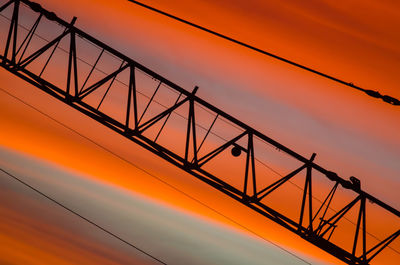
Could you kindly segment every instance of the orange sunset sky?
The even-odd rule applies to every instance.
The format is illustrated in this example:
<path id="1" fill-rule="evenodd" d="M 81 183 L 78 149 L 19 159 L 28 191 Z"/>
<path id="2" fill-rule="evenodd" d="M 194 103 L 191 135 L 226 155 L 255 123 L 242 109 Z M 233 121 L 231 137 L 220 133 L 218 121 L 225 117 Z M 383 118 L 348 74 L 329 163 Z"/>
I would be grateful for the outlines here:
<path id="1" fill-rule="evenodd" d="M 154 155 L 4 70 L 0 68 L 0 166 L 105 227 L 169 264 L 344 264 L 337 259 L 173 166 Z M 198 96 L 306 157 L 317 154 L 315 162 L 345 178 L 355 176 L 360 179 L 363 190 L 400 210 L 400 107 L 390 105 L 357 91 L 187 26 L 123 0 L 73 0 L 67 1 L 39 0 L 42 6 L 68 21 L 77 16 L 76 26 L 189 91 L 199 85 Z M 220 0 L 216 1 L 149 0 L 144 3 L 346 81 L 400 99 L 400 30 L 400 4 L 393 0 L 305 1 Z M 1 172 L 0 199 L 0 264 L 158 264 L 153 259 L 126 246 L 25 188 Z M 388 235 L 383 229 L 399 229 L 400 220 L 381 214 L 371 206 L 370 216 L 375 237 L 382 239 Z M 400 264 L 400 243 L 398 239 L 371 264 Z M 290 207 L 300 193 L 293 188 L 283 201 L 288 204 L 288 211 L 294 213 L 296 207 Z M 7 20 L 0 16 L 1 42 L 5 41 Z M 173 130 L 168 140 L 181 137 L 179 132 Z M 53 73 L 56 78 L 64 78 L 60 71 Z M 287 168 L 275 165 L 284 172 Z M 230 171 L 226 165 L 221 170 Z"/>

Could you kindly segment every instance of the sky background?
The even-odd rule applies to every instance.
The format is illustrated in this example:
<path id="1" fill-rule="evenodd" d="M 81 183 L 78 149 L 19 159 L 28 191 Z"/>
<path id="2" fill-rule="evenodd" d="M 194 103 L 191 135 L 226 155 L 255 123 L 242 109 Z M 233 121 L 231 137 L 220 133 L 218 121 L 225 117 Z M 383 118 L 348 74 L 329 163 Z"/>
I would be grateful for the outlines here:
<path id="1" fill-rule="evenodd" d="M 346 87 L 337 84 L 167 19 L 124 1 L 101 1 L 85 0 L 66 3 L 55 1 L 41 1 L 42 5 L 67 20 L 77 15 L 77 26 L 189 91 L 197 84 L 200 88 L 197 95 L 307 157 L 316 152 L 316 162 L 345 178 L 353 175 L 361 180 L 363 189 L 399 209 L 400 140 L 398 136 L 400 109 Z M 148 4 L 284 57 L 327 73 L 362 87 L 400 98 L 399 79 L 400 56 L 399 43 L 400 9 L 395 1 L 349 1 L 339 6 L 333 1 L 267 1 L 172 1 L 146 1 Z M 186 228 L 176 229 L 174 241 L 201 244 L 205 249 L 208 244 L 197 241 L 198 235 L 187 230 L 193 226 L 197 229 L 215 229 L 224 234 L 232 245 L 221 248 L 215 264 L 233 264 L 225 259 L 236 248 L 240 249 L 240 258 L 248 257 L 263 259 L 262 243 L 241 227 L 125 162 L 111 155 L 97 146 L 31 109 L 7 94 L 0 91 L 2 166 L 36 183 L 40 187 L 60 192 L 71 205 L 85 209 L 113 209 L 113 203 L 123 208 L 129 203 L 141 206 L 148 203 L 155 208 L 154 215 L 163 216 L 181 215 Z M 320 260 L 334 265 L 340 262 L 254 213 L 186 175 L 147 152 L 60 103 L 1 69 L 0 74 L 1 88 L 33 105 L 37 108 L 162 179 L 272 241 L 303 256 L 313 264 L 319 264 Z M 196 257 L 198 264 L 211 264 L 200 252 L 182 253 L 180 247 L 168 246 L 174 250 L 171 255 L 162 245 L 154 245 L 155 235 L 147 234 L 146 240 L 140 240 L 172 264 L 177 264 L 190 257 Z M 36 221 L 45 226 L 48 220 L 39 220 L 24 206 L 12 212 L 21 218 L 20 231 L 31 234 L 26 225 Z M 2 187 L 12 195 L 26 201 L 31 197 L 35 207 L 43 207 L 32 194 L 23 192 L 2 178 Z M 114 244 L 107 257 L 119 257 L 121 264 L 141 258 Z M 68 263 L 71 256 L 82 257 L 74 247 L 69 247 L 67 253 L 48 251 Z M 53 231 L 54 238 L 39 241 L 65 243 L 71 240 L 64 236 L 65 231 Z M 105 204 L 89 205 L 97 189 L 104 189 Z M 102 248 L 110 243 L 104 239 L 93 247 L 92 255 L 101 259 Z M 89 249 L 94 237 L 80 234 L 79 240 L 85 240 L 86 246 L 78 249 Z M 398 254 L 389 253 L 380 263 L 387 264 L 400 258 Z M 298 264 L 290 256 L 282 253 L 282 264 Z M 117 218 L 109 222 L 119 229 L 127 226 Z M 60 178 L 47 187 L 50 172 Z M 204 239 L 217 244 L 221 241 L 213 234 Z M 11 214 L 2 214 L 2 224 L 8 225 Z M 236 239 L 248 240 L 247 244 L 235 245 Z M 136 222 L 144 221 L 145 215 L 141 211 Z M 106 217 L 93 211 L 96 220 Z M 69 190 L 83 197 L 67 196 Z M 82 184 L 88 189 L 87 193 L 79 192 Z M 37 246 L 32 253 L 43 252 L 43 248 Z M 58 229 L 66 226 L 60 219 Z M 136 237 L 124 231 L 129 239 Z M 266 250 L 276 249 L 266 244 Z M 75 203 L 81 199 L 88 204 Z M 62 213 L 54 208 L 54 215 Z M 13 206 L 1 211 L 11 211 Z M 154 221 L 154 227 L 162 225 Z M 254 260 L 248 264 L 259 264 Z"/>

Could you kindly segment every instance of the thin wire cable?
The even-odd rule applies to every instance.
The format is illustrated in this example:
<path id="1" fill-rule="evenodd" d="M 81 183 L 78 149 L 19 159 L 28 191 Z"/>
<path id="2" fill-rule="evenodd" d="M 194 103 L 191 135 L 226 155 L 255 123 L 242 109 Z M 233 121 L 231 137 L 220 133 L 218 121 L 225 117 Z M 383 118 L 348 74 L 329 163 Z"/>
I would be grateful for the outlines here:
<path id="1" fill-rule="evenodd" d="M 163 86 L 169 90 L 177 95 L 181 94 L 180 93 L 166 84 L 162 83 L 162 87 Z M 81 39 L 88 44 L 101 50 L 101 48 L 88 40 L 85 38 L 81 37 L 80 39 Z M 114 58 L 114 59 L 121 60 L 121 58 L 120 58 L 106 50 L 104 50 L 104 54 L 105 53 Z M 135 69 L 152 79 L 159 81 L 154 77 L 147 73 L 139 69 Z M 229 123 L 229 122 L 222 119 L 221 119 L 223 122 L 240 130 L 243 129 L 234 124 Z M 198 105 L 198 106 L 209 114 L 215 114 L 203 106 L 202 105 Z M 93 66 L 93 65 L 77 56 L 77 59 L 82 62 L 89 66 Z M 34 35 L 47 42 L 51 42 L 50 41 L 36 33 L 34 33 Z M 29 29 L 25 26 L 19 23 L 18 22 L 18 26 L 19 26 L 27 31 L 29 31 Z M 119 83 L 125 86 L 129 85 L 125 83 L 116 78 L 115 80 Z M 68 51 L 61 47 L 57 47 L 57 49 L 59 49 L 68 54 Z M 104 71 L 97 67 L 95 69 L 104 74 L 107 75 Z M 136 91 L 140 94 L 149 99 L 148 95 L 143 94 L 139 91 Z M 53 21 L 48 21 L 48 22 L 61 26 L 57 22 Z M 157 101 L 154 101 L 158 104 L 166 108 L 168 108 L 166 106 L 162 104 Z M 11 19 L 1 14 L 0 15 L 3 17 L 10 21 L 11 21 Z M 22 5 L 27 7 L 28 8 L 30 7 L 24 3 L 22 3 Z M 65 28 L 64 26 L 61 27 Z"/>
<path id="2" fill-rule="evenodd" d="M 254 159 L 275 174 L 283 178 L 283 175 L 278 172 L 264 162 L 257 158 Z M 235 128 L 242 131 L 243 133 L 243 129 L 232 123 L 222 118 L 217 118 L 226 124 Z M 229 140 L 211 131 L 210 134 L 215 136 L 220 139 L 226 142 Z M 87 65 L 93 67 L 93 65 L 77 56 L 77 60 L 78 60 Z M 198 106 L 209 114 L 215 114 L 203 106 L 196 104 Z M 84 38 L 80 38 L 85 42 L 94 47 L 99 48 L 98 46 L 92 43 Z M 152 79 L 157 80 L 157 79 L 150 75 L 144 72 L 137 68 L 138 71 Z M 49 40 L 36 33 L 33 34 L 46 42 L 50 42 Z M 304 189 L 298 185 L 290 180 L 288 182 L 300 190 Z M 115 78 L 116 81 L 128 88 L 128 84 L 125 83 L 117 78 Z M 161 84 L 165 87 L 176 94 L 179 93 L 167 85 Z M 108 54 L 114 58 L 119 60 L 121 59 L 110 52 L 106 51 L 104 52 Z M 94 69 L 105 75 L 108 74 L 96 66 Z M 168 107 L 161 103 L 156 100 L 152 100 L 157 104 L 167 109 Z M 174 111 L 173 113 L 186 120 L 188 119 L 181 114 Z M 139 90 L 136 91 L 146 98 L 150 100 L 150 97 L 146 95 Z M 68 55 L 68 51 L 63 48 L 58 46 L 56 49 L 59 49 Z M 276 147 L 264 141 L 260 141 L 265 145 L 275 148 Z M 30 31 L 27 27 L 23 25 L 18 23 L 19 26 L 25 30 Z M 201 125 L 196 123 L 197 126 L 206 131 L 208 129 Z M 322 200 L 313 196 L 312 197 L 322 204 Z M 4 18 L 10 21 L 11 19 L 1 14 L 0 15 Z M 48 21 L 53 23 L 59 25 L 54 21 Z M 23 5 L 26 6 L 24 2 Z M 288 156 L 285 152 L 284 154 Z"/>
<path id="3" fill-rule="evenodd" d="M 0 91 L 7 94 L 13 98 L 36 111 L 44 116 L 76 134 L 116 157 L 125 162 L 145 173 L 164 184 L 187 197 L 192 200 L 195 201 L 205 207 L 223 217 L 235 224 L 241 227 L 254 235 L 278 247 L 287 252 L 293 254 L 271 241 L 263 237 L 250 229 L 218 211 L 199 200 L 195 198 L 187 193 L 179 189 L 173 185 L 165 181 L 159 177 L 144 169 L 120 155 L 111 150 L 74 129 L 61 122 L 47 114 L 30 104 L 16 96 L 10 93 L 6 90 L 0 87 Z M 367 231 L 368 235 L 381 242 L 381 239 L 371 233 Z M 388 248 L 400 255 L 400 251 L 397 250 L 390 246 Z M 346 217 L 343 218 L 355 226 L 356 224 L 352 221 Z M 329 207 L 330 210 L 337 212 L 336 210 Z M 320 201 L 318 198 L 312 197 L 317 200 Z M 292 183 L 294 185 L 298 187 L 296 184 Z M 311 263 L 304 261 L 309 264 Z M 293 255 L 297 257 L 294 253 Z M 302 189 L 301 187 L 298 188 Z"/>
<path id="4" fill-rule="evenodd" d="M 257 158 L 255 160 L 275 174 L 281 177 L 285 177 L 283 175 L 268 165 L 264 162 Z M 294 186 L 301 191 L 305 190 L 303 188 L 290 180 L 288 182 Z M 224 119 L 218 119 L 235 128 L 240 130 L 240 128 L 229 122 Z M 221 136 L 213 132 L 209 133 L 226 142 L 229 141 Z M 87 65 L 93 67 L 93 65 L 77 56 L 78 60 Z M 36 33 L 33 34 L 46 42 L 50 41 Z M 107 76 L 107 73 L 97 67 L 94 69 Z M 128 85 L 122 81 L 117 78 L 115 80 L 119 83 L 127 87 Z M 180 117 L 186 120 L 188 119 L 181 114 L 176 112 L 172 112 Z M 169 108 L 158 101 L 154 100 L 155 103 L 165 108 Z M 313 199 L 321 203 L 322 203 L 322 200 L 312 195 Z M 156 79 L 143 71 L 139 70 L 142 73 L 153 79 L 157 80 Z M 61 47 L 56 48 L 68 54 L 68 51 Z M 343 218 L 352 224 L 356 225 L 355 223 L 346 217 Z M 138 90 L 137 92 L 143 96 L 149 99 L 150 97 L 142 93 Z M 199 124 L 195 124 L 200 128 L 204 130 L 208 129 Z M 93 46 L 98 47 L 87 40 L 83 38 L 84 41 Z M 22 28 L 28 31 L 30 30 L 23 25 L 17 24 Z M 260 143 L 262 143 L 269 146 L 274 147 L 274 146 L 264 141 Z M 378 240 L 381 240 L 375 236 L 368 232 L 366 233 Z M 106 53 L 115 58 L 120 59 L 114 55 L 106 51 Z M 164 86 L 173 92 L 177 92 L 168 86 Z M 10 21 L 11 19 L 1 14 L 0 15 L 4 18 Z M 211 112 L 200 105 L 201 108 L 211 114 Z M 389 246 L 389 248 L 400 254 L 398 251 Z M 331 211 L 338 212 L 330 207 L 329 207 Z M 286 153 L 283 154 L 287 155 Z"/>
<path id="5" fill-rule="evenodd" d="M 272 172 L 279 176 L 284 177 L 271 167 L 264 162 L 257 158 L 254 159 Z M 221 121 L 228 125 L 241 131 L 242 134 L 243 129 L 232 123 L 222 118 L 217 119 Z M 93 65 L 85 60 L 77 56 L 77 60 L 89 66 L 93 67 Z M 211 131 L 210 134 L 215 136 L 221 140 L 227 142 L 227 139 Z M 36 33 L 33 34 L 45 42 L 50 42 L 49 40 Z M 125 83 L 117 78 L 116 77 L 115 81 L 128 88 L 128 84 Z M 302 191 L 304 189 L 293 182 L 291 180 L 287 181 Z M 188 120 L 185 116 L 179 113 L 174 111 L 173 113 L 183 119 Z M 59 46 L 58 45 L 56 48 L 67 54 L 70 52 Z M 156 100 L 152 100 L 157 104 L 166 109 L 169 108 Z M 93 68 L 102 74 L 107 75 L 107 73 L 97 67 Z M 197 105 L 208 113 L 215 114 L 201 105 Z M 139 90 L 137 90 L 138 93 L 148 99 L 151 98 Z M 30 31 L 25 25 L 18 24 L 23 30 Z M 139 72 L 146 75 L 151 78 L 157 80 L 145 72 L 138 69 Z M 170 87 L 163 84 L 166 88 L 175 93 L 178 92 Z M 206 131 L 209 130 L 201 125 L 197 123 L 196 124 L 198 127 Z M 262 140 L 262 143 L 269 146 L 274 148 L 274 146 Z M 83 40 L 95 47 L 98 47 L 84 38 Z M 106 51 L 108 54 L 116 59 L 121 59 L 114 55 Z M 10 21 L 11 19 L 7 17 L 0 13 L 0 16 Z M 317 199 L 317 201 L 322 202 L 321 200 Z M 57 24 L 56 22 L 52 21 L 53 23 Z M 286 153 L 283 154 L 287 155 Z"/>
<path id="6" fill-rule="evenodd" d="M 61 122 L 47 114 L 30 104 L 0 87 L 0 90 L 27 106 L 60 125 L 65 128 L 73 132 L 88 141 L 107 152 L 141 171 L 169 187 L 188 198 L 196 202 L 215 213 L 221 216 L 231 222 L 242 228 L 261 239 L 277 247 L 283 251 L 304 262 L 304 263 L 312 265 L 311 263 L 293 253 L 279 245 L 271 241 L 252 230 L 246 226 L 238 222 L 215 209 L 196 198 L 183 191 L 152 173 L 130 161 L 118 154 L 97 142 L 86 136 L 76 130 Z"/>
<path id="7" fill-rule="evenodd" d="M 239 130 L 243 129 L 234 124 L 229 123 L 229 122 L 223 119 L 219 119 L 223 122 Z M 93 65 L 85 60 L 77 56 L 77 60 L 89 66 L 93 67 Z M 137 71 L 147 76 L 152 79 L 159 81 L 155 78 L 147 73 L 141 70 L 136 68 Z M 176 94 L 180 93 L 169 86 L 163 83 L 162 86 L 166 88 Z M 48 43 L 51 41 L 36 33 L 32 34 L 36 36 L 40 39 Z M 128 87 L 129 85 L 116 77 L 115 81 L 123 86 Z M 105 53 L 109 55 L 118 60 L 122 59 L 109 52 L 105 49 Z M 55 48 L 69 55 L 70 52 L 59 46 Z M 109 74 L 104 71 L 98 67 L 93 68 L 106 76 Z M 201 105 L 197 105 L 209 114 L 215 114 Z M 80 38 L 94 47 L 99 48 L 98 46 L 90 42 L 84 38 Z M 156 100 L 152 100 L 157 104 L 161 106 L 166 109 L 169 108 Z M 19 23 L 18 22 L 18 26 L 27 31 L 30 31 L 27 27 Z M 148 99 L 151 98 L 139 90 L 137 90 L 138 93 Z M 12 19 L 0 13 L 0 16 L 10 21 Z M 212 132 L 210 133 L 218 137 L 222 140 L 228 140 Z M 177 115 L 187 120 L 182 114 L 174 112 Z M 196 124 L 201 128 L 207 131 L 207 129 L 200 125 Z M 49 21 L 57 25 L 59 24 L 53 21 Z"/>
<path id="8" fill-rule="evenodd" d="M 254 159 L 263 166 L 268 169 L 273 173 L 281 177 L 285 177 L 283 175 L 264 162 L 257 158 Z M 226 119 L 218 118 L 223 122 L 239 130 L 243 128 L 241 128 L 225 120 Z M 305 190 L 302 187 L 290 180 L 288 182 L 301 191 Z M 215 136 L 220 139 L 226 142 L 229 140 L 213 132 L 210 132 L 210 134 Z M 93 66 L 92 64 L 77 56 L 77 59 L 83 63 L 89 66 Z M 127 87 L 129 85 L 125 83 L 117 78 L 116 77 L 115 81 Z M 161 84 L 172 92 L 176 93 L 178 92 L 173 89 L 165 84 Z M 174 111 L 173 113 L 186 120 L 188 118 L 179 113 Z M 47 42 L 50 41 L 43 37 L 38 34 L 34 33 L 34 35 Z M 157 104 L 167 109 L 168 107 L 161 103 L 156 100 L 152 100 Z M 96 70 L 105 75 L 108 74 L 96 66 L 94 70 Z M 213 114 L 212 112 L 200 105 L 197 105 L 209 114 Z M 150 97 L 146 95 L 139 90 L 136 91 L 146 98 L 150 100 Z M 154 77 L 138 69 L 139 72 L 146 75 L 151 78 L 156 80 Z M 322 204 L 322 200 L 312 195 L 312 198 Z M 276 148 L 276 147 L 264 141 L 260 141 L 265 145 L 267 145 L 271 147 Z M 97 46 L 87 40 L 83 38 L 82 39 L 86 42 L 92 46 L 97 47 Z M 56 48 L 68 54 L 68 51 L 61 47 Z M 112 54 L 107 51 L 105 52 L 116 59 L 121 59 Z M 204 130 L 208 130 L 203 126 L 196 123 L 197 126 Z M 355 223 L 346 217 L 343 218 L 348 221 L 354 225 L 356 225 Z M 17 24 L 27 31 L 29 29 L 20 24 Z M 371 236 L 378 240 L 380 240 L 375 236 L 367 232 Z M 0 15 L 9 20 L 11 19 L 1 14 Z M 330 207 L 329 207 L 331 211 L 338 212 Z M 395 251 L 400 254 L 397 250 L 393 249 Z M 288 156 L 285 152 L 284 154 Z"/>
<path id="9" fill-rule="evenodd" d="M 260 164 L 267 168 L 272 172 L 279 176 L 283 177 L 283 175 L 278 172 L 264 162 L 256 158 L 255 158 Z M 209 133 L 217 137 L 222 140 L 226 141 L 228 140 L 213 132 Z M 83 59 L 77 57 L 78 60 L 90 66 L 94 66 Z M 290 180 L 288 182 L 290 183 L 300 190 L 304 189 Z M 46 42 L 50 42 L 47 39 L 35 33 L 33 34 Z M 221 120 L 229 125 L 233 126 L 234 128 L 241 129 L 225 120 L 221 118 Z M 116 77 L 116 81 L 125 86 L 129 86 L 117 78 Z M 183 119 L 188 120 L 182 114 L 173 112 Z M 104 71 L 96 67 L 95 69 L 103 74 L 108 75 Z M 155 99 L 154 102 L 165 108 L 169 108 L 157 101 Z M 313 195 L 312 194 L 312 198 L 321 203 L 323 202 L 318 198 Z M 262 140 L 262 143 L 272 147 L 275 147 L 270 144 Z M 199 124 L 195 124 L 204 130 L 208 130 L 206 128 Z M 65 53 L 69 52 L 60 47 L 56 47 Z M 155 78 L 142 71 L 139 71 L 153 79 Z M 149 99 L 149 97 L 139 91 L 136 91 L 140 94 Z M 211 112 L 200 105 L 201 108 L 211 114 Z M 82 39 L 86 42 L 96 47 L 98 47 L 89 42 L 85 39 Z M 177 92 L 168 86 L 166 86 L 170 91 Z M 345 217 L 345 219 L 354 225 L 356 224 Z M 19 24 L 23 29 L 28 30 L 24 25 Z M 120 59 L 114 55 L 109 53 L 106 51 L 107 53 L 115 58 Z M 378 240 L 380 240 L 375 236 L 367 232 L 371 236 Z M 8 20 L 11 19 L 1 14 L 0 15 Z M 392 249 L 399 254 L 398 250 Z M 329 208 L 335 212 L 337 211 L 329 207 Z M 389 248 L 393 249 L 391 248 L 389 245 Z"/>
<path id="10" fill-rule="evenodd" d="M 14 175 L 7 171 L 2 168 L 0 168 L 0 172 L 1 171 L 10 177 L 37 193 L 56 204 L 62 208 L 80 218 L 90 224 L 94 226 L 104 232 L 120 241 L 133 248 L 160 263 L 163 264 L 167 265 L 168 264 L 164 262 L 145 251 L 141 249 L 112 232 L 103 227 L 95 222 L 87 218 L 75 211 L 66 206 L 62 203 L 53 198 L 46 194 Z"/>
<path id="11" fill-rule="evenodd" d="M 255 160 L 275 174 L 281 177 L 285 177 L 284 176 L 268 165 L 264 162 L 257 158 Z M 223 122 L 237 129 L 241 130 L 241 128 L 229 122 L 224 119 L 218 119 Z M 215 136 L 218 138 L 227 142 L 228 140 L 221 136 L 211 131 L 210 134 Z M 77 56 L 78 60 L 87 65 L 93 67 L 93 65 Z M 287 181 L 300 190 L 303 190 L 303 188 L 290 180 Z M 177 94 L 179 93 L 167 85 L 161 84 L 171 91 Z M 201 105 L 197 105 L 209 114 L 213 114 L 212 112 L 205 108 Z M 34 32 L 34 35 L 47 42 L 50 41 L 41 36 Z M 151 98 L 140 91 L 138 89 L 137 92 L 149 100 Z M 115 80 L 119 83 L 127 87 L 129 85 L 116 78 Z M 167 109 L 168 107 L 158 101 L 154 100 L 155 103 Z M 186 120 L 188 119 L 181 114 L 174 111 L 173 113 Z M 108 75 L 104 71 L 96 67 L 94 69 L 105 75 Z M 105 52 L 116 59 L 121 59 L 113 54 L 106 51 Z M 157 79 L 150 75 L 138 69 L 142 73 L 155 80 Z M 312 198 L 321 203 L 323 201 L 313 195 L 312 194 Z M 196 123 L 197 126 L 202 129 L 207 131 L 207 128 L 201 125 Z M 86 42 L 93 46 L 98 47 L 84 38 L 81 38 Z M 68 51 L 60 47 L 56 48 L 68 54 Z M 276 147 L 264 141 L 262 141 L 263 144 L 272 147 Z M 20 26 L 25 30 L 29 31 L 29 29 L 22 25 L 18 24 Z M 1 14 L 0 15 L 10 21 L 11 19 Z M 55 24 L 59 24 L 57 22 L 51 21 Z M 350 219 L 349 221 L 354 224 Z M 284 154 L 288 156 L 285 152 Z"/>
<path id="12" fill-rule="evenodd" d="M 179 22 L 190 26 L 213 35 L 254 51 L 264 55 L 268 56 L 296 67 L 341 84 L 363 92 L 372 97 L 381 99 L 385 102 L 394 105 L 400 105 L 400 100 L 387 95 L 383 95 L 376 91 L 371 90 L 363 88 L 350 82 L 347 82 L 317 70 L 295 62 L 264 50 L 243 42 L 228 36 L 199 25 L 166 12 L 135 0 L 127 0 L 127 1 L 142 7 L 149 10 L 170 18 Z"/>
<path id="13" fill-rule="evenodd" d="M 257 158 L 254 159 L 273 173 L 281 177 L 285 177 L 263 161 Z M 218 118 L 223 122 L 239 130 L 243 130 L 241 128 L 225 120 L 226 119 Z M 215 136 L 220 139 L 226 142 L 229 140 L 213 132 L 210 132 L 210 134 Z M 290 180 L 288 182 L 303 192 L 304 189 L 300 186 Z M 87 65 L 93 67 L 92 64 L 77 56 L 77 60 L 78 60 Z M 50 42 L 49 40 L 34 32 L 34 35 L 46 42 Z M 198 106 L 209 114 L 213 114 L 212 112 L 201 105 L 196 105 Z M 125 83 L 117 78 L 115 78 L 116 82 L 117 82 L 126 87 L 129 85 Z M 162 85 L 171 91 L 177 94 L 178 92 L 163 83 Z M 136 69 L 140 72 L 157 81 L 157 79 L 150 75 L 144 72 L 139 69 Z M 94 69 L 105 75 L 108 74 L 96 66 Z M 156 100 L 152 100 L 157 104 L 167 109 L 168 107 L 161 103 Z M 139 90 L 137 92 L 149 100 L 151 98 Z M 63 48 L 58 46 L 56 49 L 59 49 L 68 55 L 69 52 Z M 181 114 L 174 111 L 173 113 L 186 120 L 188 119 Z M 80 38 L 94 47 L 99 48 L 95 45 L 84 38 Z M 105 52 L 116 59 L 121 59 L 113 54 L 106 51 Z M 201 125 L 196 123 L 197 126 L 202 129 L 207 131 L 207 128 Z M 265 145 L 272 147 L 276 147 L 264 141 L 260 141 Z M 312 198 L 321 203 L 322 203 L 322 200 L 312 195 Z M 27 27 L 21 24 L 17 24 L 23 29 L 29 31 Z M 0 15 L 4 18 L 10 21 L 11 19 L 1 14 Z M 53 21 L 51 22 L 55 24 L 59 24 Z M 284 154 L 288 156 L 285 152 Z"/>
<path id="14" fill-rule="evenodd" d="M 244 129 L 222 118 L 217 119 L 232 127 L 239 130 L 241 134 Z M 279 173 L 278 173 L 264 162 L 263 162 L 257 158 L 255 159 L 265 167 L 269 169 L 274 173 L 280 175 Z M 89 66 L 93 67 L 93 65 L 85 60 L 77 56 L 77 60 Z M 220 139 L 226 142 L 229 140 L 211 131 L 210 134 L 215 136 Z M 214 115 L 214 113 L 208 109 L 201 105 L 197 104 L 196 106 L 198 106 L 209 114 Z M 128 87 L 128 84 L 124 82 L 117 78 L 116 77 L 115 81 L 123 86 Z M 35 32 L 34 35 L 46 42 L 49 43 L 50 41 Z M 145 72 L 139 69 L 135 69 L 152 79 L 157 80 L 157 79 Z M 180 94 L 178 92 L 169 86 L 162 84 L 166 88 L 176 94 Z M 110 52 L 106 51 L 104 52 L 116 59 L 120 60 L 121 59 Z M 84 38 L 80 38 L 92 46 L 101 49 L 97 46 Z M 58 45 L 56 48 L 67 54 L 70 52 L 59 46 Z M 137 92 L 149 100 L 151 98 L 139 90 L 138 89 Z M 152 100 L 157 104 L 166 109 L 169 108 L 156 100 Z M 102 74 L 107 75 L 107 73 L 97 67 L 93 68 Z M 173 113 L 186 120 L 188 118 L 179 113 L 174 111 Z M 18 26 L 27 31 L 30 31 L 27 27 L 19 23 L 18 22 Z M 201 125 L 196 123 L 198 127 L 206 131 L 209 130 Z M 301 187 L 291 181 L 288 181 L 299 189 L 303 189 Z M 1 13 L 0 16 L 10 21 L 11 19 Z M 262 140 L 262 143 L 269 146 L 274 147 L 274 146 Z M 53 23 L 58 25 L 59 24 L 53 21 L 48 21 Z M 287 155 L 286 153 L 283 154 Z"/>

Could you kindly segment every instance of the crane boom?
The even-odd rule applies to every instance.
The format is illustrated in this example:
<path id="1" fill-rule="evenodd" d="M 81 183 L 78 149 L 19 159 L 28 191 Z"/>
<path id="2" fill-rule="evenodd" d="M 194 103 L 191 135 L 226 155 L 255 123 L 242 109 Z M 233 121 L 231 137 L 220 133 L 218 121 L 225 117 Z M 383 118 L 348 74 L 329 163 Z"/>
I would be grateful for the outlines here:
<path id="1" fill-rule="evenodd" d="M 75 18 L 69 23 L 37 4 L 28 0 L 10 0 L 0 7 L 0 14 L 8 19 L 6 38 L 1 44 L 3 49 L 0 55 L 0 65 L 5 69 L 73 108 L 88 116 L 232 198 L 282 226 L 348 264 L 369 264 L 381 251 L 389 246 L 400 234 L 399 225 L 383 239 L 370 243 L 367 239 L 369 234 L 367 225 L 367 204 L 372 204 L 398 221 L 400 217 L 400 212 L 384 202 L 362 190 L 360 183 L 356 178 L 344 179 L 314 162 L 315 154 L 308 158 L 303 156 L 200 98 L 196 95 L 197 87 L 192 91 L 188 91 L 92 36 L 74 26 Z M 301 192 L 301 204 L 296 218 L 290 217 L 283 208 L 275 207 L 268 203 L 268 197 L 290 183 L 295 177 L 304 176 L 304 188 Z M 262 150 L 260 143 L 272 146 L 295 161 L 296 167 L 277 179 L 268 181 L 268 175 L 261 173 L 258 169 L 260 158 L 267 158 L 266 152 Z M 176 143 L 181 141 L 182 151 L 164 145 L 160 138 L 169 132 L 165 128 L 172 123 L 176 114 L 185 118 L 181 139 L 176 139 Z M 218 177 L 221 171 L 210 165 L 217 161 L 225 161 L 225 167 L 240 155 L 243 161 L 240 185 L 235 184 L 232 179 Z M 332 236 L 356 204 L 360 206 L 355 210 L 356 220 L 352 229 L 353 236 L 349 236 L 339 242 L 333 241 Z M 221 142 L 212 137 L 215 123 L 223 120 L 226 127 L 233 128 L 230 137 Z M 156 111 L 149 111 L 155 103 L 161 89 L 166 89 L 178 97 L 167 103 L 158 104 L 164 109 Z M 54 61 L 64 66 L 64 81 L 54 80 L 46 75 Z M 138 84 L 146 76 L 158 85 L 151 97 L 140 91 Z M 316 207 L 314 190 L 320 188 L 314 182 L 323 181 L 329 184 L 329 191 Z M 82 63 L 87 61 L 77 55 L 85 44 L 96 48 L 86 49 L 82 54 L 94 54 L 97 50 L 96 60 L 82 68 Z M 99 64 L 106 56 L 119 64 L 109 71 L 99 69 Z M 343 193 L 348 194 L 342 196 L 343 206 L 335 210 L 331 210 L 333 200 L 340 196 L 339 187 Z M 208 115 L 213 121 L 210 126 L 199 126 L 200 120 Z M 119 99 L 119 103 L 108 109 L 104 106 L 109 98 Z M 37 32 L 45 22 L 57 26 L 43 31 L 42 36 Z M 22 27 L 21 22 L 29 19 L 33 20 L 30 28 Z M 113 88 L 119 82 L 120 93 L 112 94 Z M 66 57 L 65 64 L 61 59 L 63 53 Z M 232 156 L 225 155 L 230 148 Z"/>

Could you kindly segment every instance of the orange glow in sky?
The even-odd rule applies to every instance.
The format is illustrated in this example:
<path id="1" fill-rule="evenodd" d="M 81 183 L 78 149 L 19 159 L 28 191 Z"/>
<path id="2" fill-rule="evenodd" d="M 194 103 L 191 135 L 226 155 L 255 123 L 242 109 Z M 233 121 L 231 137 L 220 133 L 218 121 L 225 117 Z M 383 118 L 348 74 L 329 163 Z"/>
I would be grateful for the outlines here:
<path id="1" fill-rule="evenodd" d="M 175 22 L 124 1 L 71 0 L 67 3 L 43 0 L 42 6 L 55 12 L 66 21 L 77 15 L 77 26 L 92 35 L 188 90 L 199 84 L 199 96 L 308 158 L 315 151 L 318 163 L 343 177 L 356 176 L 362 181 L 363 189 L 398 209 L 400 208 L 399 191 L 400 156 L 399 119 L 400 109 L 346 87 Z M 224 215 L 276 243 L 305 256 L 332 264 L 343 264 L 336 259 L 287 231 L 196 180 L 141 148 L 41 92 L 0 69 L 1 88 L 20 98 L 134 164 L 129 164 L 93 143 L 38 113 L 0 90 L 0 146 L 46 161 L 68 171 L 82 173 L 88 178 L 105 183 L 116 189 L 125 189 L 136 192 L 202 220 L 218 223 L 252 237 L 251 233 Z M 172 1 L 148 0 L 148 4 L 289 59 L 366 88 L 399 98 L 400 66 L 400 5 L 394 1 L 366 1 L 354 0 L 339 4 L 332 0 L 316 1 L 224 1 Z M 76 235 L 71 241 L 82 244 L 81 249 L 95 249 L 90 255 L 102 262 L 101 253 L 119 255 Z M 19 233 L 16 229 L 0 236 L 1 244 L 15 245 L 37 256 L 45 255 L 16 240 L 12 235 Z M 28 214 L 13 212 L 3 206 L 2 214 L 15 216 L 21 223 L 42 226 L 48 225 L 32 218 Z M 395 259 L 400 262 L 400 255 L 390 253 L 375 264 L 396 264 Z M 76 247 L 70 246 L 64 256 L 74 257 L 82 255 Z M 44 247 L 56 239 L 45 238 L 39 241 Z M 171 186 L 183 191 L 205 204 L 200 204 Z M 64 236 L 61 228 L 54 228 L 56 235 Z M 64 264 L 55 254 L 53 263 Z M 5 230 L 13 225 L 1 223 Z M 151 172 L 156 178 L 150 176 L 141 169 Z M 291 194 L 289 198 L 295 200 L 297 195 Z M 393 247 L 400 250 L 398 241 Z M 209 205 L 222 215 L 204 205 Z M 120 255 L 122 265 L 126 260 Z M 35 237 L 36 231 L 27 237 Z"/>

